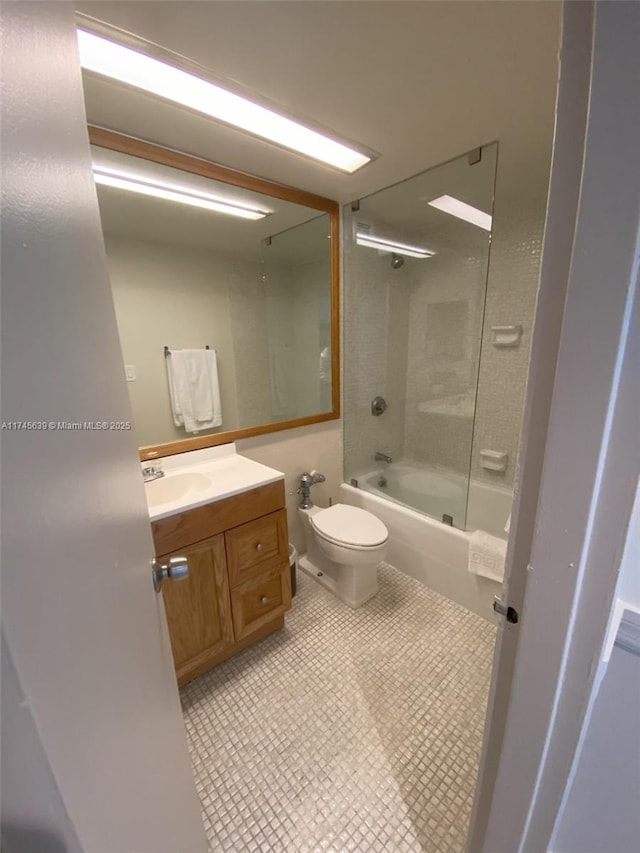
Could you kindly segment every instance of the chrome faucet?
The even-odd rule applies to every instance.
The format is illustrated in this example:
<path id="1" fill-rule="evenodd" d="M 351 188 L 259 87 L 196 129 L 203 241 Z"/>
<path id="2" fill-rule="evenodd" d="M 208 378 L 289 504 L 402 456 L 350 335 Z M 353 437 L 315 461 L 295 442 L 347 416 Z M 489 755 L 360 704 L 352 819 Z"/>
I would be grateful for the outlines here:
<path id="1" fill-rule="evenodd" d="M 317 472 L 312 474 L 305 472 L 298 478 L 299 485 L 297 491 L 297 493 L 302 495 L 302 499 L 299 507 L 303 509 L 308 509 L 312 507 L 313 503 L 310 498 L 310 490 L 311 486 L 320 483 L 325 482 L 325 476 Z"/>
<path id="2" fill-rule="evenodd" d="M 379 452 L 375 452 L 374 459 L 375 461 L 379 461 L 384 462 L 388 464 L 392 464 L 392 457 L 383 453 Z"/>
<path id="3" fill-rule="evenodd" d="M 163 471 L 160 463 L 148 465 L 142 468 L 143 480 L 146 483 L 157 479 L 165 476 L 165 472 Z"/>

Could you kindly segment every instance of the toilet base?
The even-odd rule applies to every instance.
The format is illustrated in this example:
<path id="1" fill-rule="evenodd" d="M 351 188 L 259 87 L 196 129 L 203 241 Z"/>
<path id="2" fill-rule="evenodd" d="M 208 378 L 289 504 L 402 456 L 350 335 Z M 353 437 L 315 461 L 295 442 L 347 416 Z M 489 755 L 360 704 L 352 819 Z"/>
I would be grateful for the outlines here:
<path id="1" fill-rule="evenodd" d="M 321 585 L 328 589 L 339 599 L 355 610 L 378 593 L 377 564 L 365 567 L 353 567 L 337 564 L 322 555 L 318 554 L 314 561 L 306 554 L 298 559 L 298 567 L 306 574 L 312 577 Z"/>

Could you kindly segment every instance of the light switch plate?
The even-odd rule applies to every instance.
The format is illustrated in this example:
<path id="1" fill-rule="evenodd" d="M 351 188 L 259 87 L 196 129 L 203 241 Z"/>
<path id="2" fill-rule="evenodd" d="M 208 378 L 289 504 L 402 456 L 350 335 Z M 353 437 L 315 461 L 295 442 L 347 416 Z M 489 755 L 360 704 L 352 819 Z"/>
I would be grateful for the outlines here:
<path id="1" fill-rule="evenodd" d="M 136 372 L 134 364 L 125 364 L 125 373 L 127 381 L 131 382 L 136 381 Z"/>

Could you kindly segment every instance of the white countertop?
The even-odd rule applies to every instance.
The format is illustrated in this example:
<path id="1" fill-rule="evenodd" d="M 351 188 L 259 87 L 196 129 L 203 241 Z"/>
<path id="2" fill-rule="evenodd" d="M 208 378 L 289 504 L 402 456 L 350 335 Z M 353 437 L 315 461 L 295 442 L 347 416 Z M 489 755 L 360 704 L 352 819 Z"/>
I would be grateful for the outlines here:
<path id="1" fill-rule="evenodd" d="M 283 473 L 237 454 L 235 443 L 141 462 L 141 468 L 160 464 L 166 476 L 145 484 L 150 520 L 153 521 L 235 495 L 252 488 L 276 482 L 285 478 Z M 164 501 L 163 493 L 171 490 L 173 484 L 178 485 L 177 492 L 183 493 Z"/>

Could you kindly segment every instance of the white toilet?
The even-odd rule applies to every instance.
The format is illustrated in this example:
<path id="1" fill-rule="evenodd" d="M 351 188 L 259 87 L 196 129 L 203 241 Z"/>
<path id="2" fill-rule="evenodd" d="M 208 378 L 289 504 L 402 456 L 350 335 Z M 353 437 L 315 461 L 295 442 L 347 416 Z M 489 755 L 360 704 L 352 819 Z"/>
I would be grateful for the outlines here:
<path id="1" fill-rule="evenodd" d="M 299 509 L 306 540 L 306 554 L 299 559 L 297 566 L 330 590 L 340 599 L 353 608 L 357 608 L 378 592 L 377 565 L 386 556 L 389 534 L 385 525 L 370 512 L 350 505 L 336 504 L 325 509 L 314 506 Z"/>

